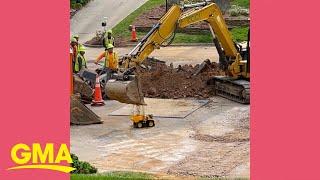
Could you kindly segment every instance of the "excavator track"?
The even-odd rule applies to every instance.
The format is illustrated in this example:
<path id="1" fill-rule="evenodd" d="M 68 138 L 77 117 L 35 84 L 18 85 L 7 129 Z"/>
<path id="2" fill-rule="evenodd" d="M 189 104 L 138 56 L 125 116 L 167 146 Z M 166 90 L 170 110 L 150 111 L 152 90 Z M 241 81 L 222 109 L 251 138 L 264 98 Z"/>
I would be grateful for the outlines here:
<path id="1" fill-rule="evenodd" d="M 250 104 L 250 82 L 245 80 L 236 80 L 229 77 L 222 76 L 218 76 L 213 79 L 214 81 L 214 85 L 216 94 L 225 98 L 244 104 Z"/>

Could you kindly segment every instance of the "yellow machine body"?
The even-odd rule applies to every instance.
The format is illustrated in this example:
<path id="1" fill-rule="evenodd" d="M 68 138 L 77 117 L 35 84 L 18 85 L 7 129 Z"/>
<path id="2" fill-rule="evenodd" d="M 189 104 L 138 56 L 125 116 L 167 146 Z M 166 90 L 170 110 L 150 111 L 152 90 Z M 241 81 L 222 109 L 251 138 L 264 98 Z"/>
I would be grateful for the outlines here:
<path id="1" fill-rule="evenodd" d="M 250 75 L 247 67 L 247 61 L 243 60 L 240 54 L 237 50 L 232 39 L 229 31 L 219 7 L 214 3 L 206 4 L 200 7 L 192 8 L 186 11 L 178 5 L 173 5 L 168 11 L 150 31 L 128 55 L 121 60 L 122 64 L 121 69 L 124 71 L 133 67 L 139 66 L 155 49 L 165 46 L 164 43 L 173 38 L 177 28 L 184 28 L 195 23 L 204 21 L 208 23 L 214 38 L 217 38 L 226 56 L 230 58 L 231 62 L 226 69 L 226 74 L 228 74 L 228 81 L 229 85 L 238 87 L 229 89 L 237 95 L 246 94 L 247 98 L 248 87 L 245 93 L 241 83 L 237 82 L 235 83 L 231 80 L 237 80 L 242 78 L 249 79 Z M 111 83 L 107 83 L 106 87 L 109 98 L 120 101 L 120 102 L 130 104 L 143 105 L 143 95 L 139 86 L 139 83 L 133 83 L 138 85 L 133 87 L 131 83 L 127 83 L 126 87 L 121 81 L 121 87 L 119 84 L 118 88 L 111 88 L 107 86 L 116 86 L 117 81 Z M 135 123 L 143 121 L 147 118 L 144 114 L 131 115 L 131 120 Z M 130 94 L 134 94 L 135 96 L 139 95 L 142 97 L 136 97 L 130 98 Z M 230 87 L 218 86 L 222 89 L 227 89 Z M 225 82 L 220 81 L 220 85 Z M 248 83 L 244 84 L 248 86 Z M 136 93 L 129 93 L 134 92 Z"/>

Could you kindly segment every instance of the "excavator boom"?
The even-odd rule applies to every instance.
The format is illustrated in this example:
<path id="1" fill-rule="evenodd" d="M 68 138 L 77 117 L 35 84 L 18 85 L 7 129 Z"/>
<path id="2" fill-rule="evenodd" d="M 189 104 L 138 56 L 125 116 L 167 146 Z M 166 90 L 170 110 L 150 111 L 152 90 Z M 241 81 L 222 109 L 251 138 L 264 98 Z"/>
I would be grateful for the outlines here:
<path id="1" fill-rule="evenodd" d="M 212 3 L 200 9 L 191 11 L 184 14 L 182 16 L 179 20 L 179 26 L 180 28 L 184 28 L 190 25 L 195 23 L 204 21 L 207 22 L 214 32 L 224 50 L 226 55 L 229 56 L 236 56 L 238 52 L 234 45 L 234 43 L 230 35 L 226 24 L 222 14 L 219 8 L 216 4 Z"/>
<path id="2" fill-rule="evenodd" d="M 128 55 L 122 61 L 122 65 L 125 70 L 126 71 L 122 73 L 125 74 L 133 68 L 134 68 L 144 61 L 154 50 L 159 48 L 169 39 L 173 37 L 177 24 L 179 18 L 180 18 L 182 11 L 179 6 L 173 6 L 159 21 L 149 32 Z M 129 76 L 126 75 L 118 77 L 117 80 L 109 80 L 106 85 L 106 93 L 109 98 L 123 103 L 139 105 L 143 105 L 145 104 L 139 77 Z"/>
<path id="3" fill-rule="evenodd" d="M 170 45 L 174 38 L 176 29 L 178 28 L 184 28 L 192 24 L 203 21 L 208 23 L 215 41 L 218 51 L 228 58 L 224 63 L 227 68 L 225 69 L 229 76 L 215 79 L 217 81 L 215 87 L 219 95 L 226 97 L 230 96 L 229 99 L 236 100 L 243 103 L 248 103 L 249 99 L 249 82 L 245 81 L 234 81 L 242 78 L 249 79 L 248 65 L 243 61 L 241 56 L 235 46 L 221 12 L 218 6 L 214 3 L 207 4 L 207 2 L 190 5 L 185 5 L 184 7 L 192 8 L 184 12 L 182 8 L 177 5 L 173 5 L 169 10 L 139 43 L 122 61 L 123 67 L 126 70 L 138 66 L 156 49 Z M 109 98 L 125 103 L 139 105 L 144 104 L 143 97 L 129 97 L 134 94 L 138 96 L 142 96 L 141 87 L 140 88 L 139 77 L 134 77 L 133 86 L 130 82 L 125 84 L 120 80 L 127 81 L 118 77 L 118 81 L 112 81 L 106 85 L 106 92 Z M 133 99 L 138 100 L 134 102 L 131 100 Z M 222 49 L 218 49 L 221 45 Z"/>

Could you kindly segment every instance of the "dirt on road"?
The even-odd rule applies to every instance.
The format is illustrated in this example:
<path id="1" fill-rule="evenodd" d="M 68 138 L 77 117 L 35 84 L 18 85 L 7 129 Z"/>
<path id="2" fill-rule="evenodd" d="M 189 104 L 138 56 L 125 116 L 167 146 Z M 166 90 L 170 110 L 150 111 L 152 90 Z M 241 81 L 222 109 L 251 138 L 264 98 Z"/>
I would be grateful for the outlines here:
<path id="1" fill-rule="evenodd" d="M 180 65 L 175 68 L 172 64 L 168 65 L 161 61 L 154 59 L 150 58 L 145 60 L 144 64 L 147 68 L 138 68 L 137 74 L 141 83 L 143 93 L 145 97 L 158 98 L 168 98 L 173 99 L 190 97 L 203 98 L 207 98 L 214 95 L 214 90 L 213 86 L 206 83 L 215 76 L 220 75 L 224 75 L 223 71 L 219 69 L 218 64 L 209 60 L 207 60 L 200 64 L 194 65 Z"/>
<path id="2" fill-rule="evenodd" d="M 240 177 L 246 177 L 246 176 L 243 170 L 249 168 L 250 166 L 249 162 L 245 163 L 249 158 L 249 148 L 248 148 L 250 139 L 249 134 L 250 129 L 249 126 L 249 116 L 245 115 L 246 114 L 240 112 L 238 117 L 226 117 L 234 127 L 233 131 L 229 131 L 222 134 L 209 133 L 203 130 L 196 125 L 194 126 L 195 132 L 194 134 L 190 136 L 192 138 L 202 143 L 197 150 L 190 154 L 182 161 L 173 166 L 168 170 L 168 174 L 180 176 L 202 176 L 211 178 L 216 177 L 224 177 L 236 174 Z M 232 113 L 227 111 L 226 115 Z"/>

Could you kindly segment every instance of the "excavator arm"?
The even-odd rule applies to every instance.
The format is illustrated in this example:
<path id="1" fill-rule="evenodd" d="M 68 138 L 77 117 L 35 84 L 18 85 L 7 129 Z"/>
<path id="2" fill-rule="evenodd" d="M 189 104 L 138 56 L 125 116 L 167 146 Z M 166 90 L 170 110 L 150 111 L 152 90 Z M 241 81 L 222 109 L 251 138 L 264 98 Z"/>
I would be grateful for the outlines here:
<path id="1" fill-rule="evenodd" d="M 165 45 L 163 45 L 169 38 L 173 39 L 174 33 L 177 27 L 177 23 L 182 13 L 182 11 L 180 7 L 176 5 L 174 5 L 168 11 L 159 21 L 148 33 L 136 46 L 128 55 L 124 57 L 123 62 L 124 68 L 134 67 L 135 66 L 143 62 L 155 49 L 159 49 L 161 47 Z"/>
<path id="2" fill-rule="evenodd" d="M 209 4 L 205 3 L 198 3 L 193 6 L 191 5 L 185 5 L 189 8 L 193 8 L 183 13 L 183 9 L 176 5 L 172 6 L 170 9 L 149 32 L 129 54 L 123 60 L 124 64 L 124 68 L 135 67 L 146 59 L 154 50 L 164 46 L 165 41 L 169 46 L 174 38 L 175 32 L 177 28 L 184 28 L 190 25 L 200 22 L 207 22 L 210 28 L 213 37 L 217 39 L 224 51 L 224 55 L 228 57 L 233 63 L 229 66 L 225 61 L 223 65 L 227 67 L 228 65 L 228 73 L 235 78 L 242 77 L 246 77 L 250 76 L 245 71 L 241 69 L 245 63 L 243 62 L 240 54 L 236 48 L 232 39 L 229 32 L 221 11 L 218 6 L 214 3 Z"/>
<path id="3" fill-rule="evenodd" d="M 236 47 L 235 49 L 234 43 L 230 35 L 222 14 L 219 8 L 216 4 L 213 3 L 208 5 L 197 10 L 193 9 L 188 12 L 188 11 L 182 15 L 182 16 L 179 20 L 179 26 L 180 28 L 184 28 L 195 23 L 204 21 L 207 22 L 214 32 L 214 35 L 217 37 L 227 56 L 235 57 L 238 53 Z"/>
<path id="4" fill-rule="evenodd" d="M 218 47 L 221 43 L 221 47 L 223 48 L 224 53 L 223 55 L 228 57 L 232 61 L 230 62 L 225 61 L 223 65 L 228 67 L 227 73 L 234 78 L 244 77 L 248 79 L 249 75 L 246 69 L 246 62 L 241 60 L 243 59 L 235 46 L 235 44 L 232 39 L 227 26 L 223 17 L 223 15 L 218 6 L 214 3 L 211 4 L 207 5 L 198 9 L 192 9 L 188 11 L 181 16 L 179 20 L 179 27 L 184 28 L 192 24 L 203 21 L 208 23 L 213 37 L 218 39 L 219 44 L 215 43 Z"/>
<path id="5" fill-rule="evenodd" d="M 242 60 L 240 53 L 238 52 L 228 30 L 222 14 L 218 6 L 214 3 L 207 4 L 206 2 L 202 3 L 198 3 L 193 6 L 188 5 L 184 7 L 192 8 L 184 12 L 182 8 L 177 5 L 173 5 L 170 9 L 138 44 L 130 53 L 121 60 L 124 70 L 128 70 L 137 66 L 143 62 L 154 50 L 164 46 L 170 45 L 174 38 L 176 29 L 178 28 L 184 28 L 192 24 L 203 21 L 208 23 L 212 33 L 213 37 L 217 39 L 216 43 L 220 43 L 223 50 L 224 55 L 227 56 L 229 61 L 225 62 L 227 69 L 227 74 L 229 74 L 231 78 L 236 79 L 242 77 L 249 78 L 249 74 L 246 69 L 246 62 Z M 109 81 L 106 86 L 106 92 L 109 98 L 117 100 L 124 103 L 142 105 L 144 104 L 143 97 L 137 97 L 142 95 L 140 84 L 138 78 L 130 78 L 132 80 L 128 83 L 129 78 L 121 79 L 127 81 L 127 82 L 116 81 Z M 127 88 L 129 87 L 138 87 L 136 88 Z M 134 98 L 133 94 L 137 95 Z"/>

